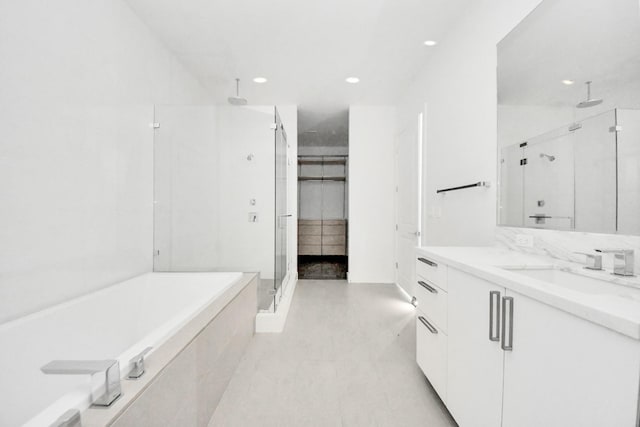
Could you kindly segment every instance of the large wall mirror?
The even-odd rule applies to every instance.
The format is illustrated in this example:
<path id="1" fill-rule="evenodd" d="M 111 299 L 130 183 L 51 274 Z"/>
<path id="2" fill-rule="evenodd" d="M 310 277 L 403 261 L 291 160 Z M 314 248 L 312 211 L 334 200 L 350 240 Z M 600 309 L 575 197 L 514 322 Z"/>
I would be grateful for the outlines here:
<path id="1" fill-rule="evenodd" d="M 640 2 L 636 0 L 545 0 L 498 44 L 498 158 L 500 182 L 498 208 L 498 225 L 640 235 Z"/>

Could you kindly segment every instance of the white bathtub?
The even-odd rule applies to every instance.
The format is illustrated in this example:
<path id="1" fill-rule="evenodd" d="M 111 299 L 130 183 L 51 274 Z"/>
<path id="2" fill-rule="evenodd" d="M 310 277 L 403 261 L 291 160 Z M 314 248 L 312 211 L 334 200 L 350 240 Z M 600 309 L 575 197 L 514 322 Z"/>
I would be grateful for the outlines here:
<path id="1" fill-rule="evenodd" d="M 48 426 L 67 410 L 74 407 L 83 410 L 89 406 L 90 376 L 44 375 L 39 368 L 53 359 L 67 359 L 90 360 L 117 359 L 120 363 L 121 374 L 124 379 L 130 368 L 128 360 L 148 346 L 157 348 L 175 332 L 196 316 L 242 277 L 242 273 L 148 273 L 90 294 L 13 321 L 0 325 L 0 426 Z M 151 361 L 154 356 L 152 350 L 147 356 Z"/>

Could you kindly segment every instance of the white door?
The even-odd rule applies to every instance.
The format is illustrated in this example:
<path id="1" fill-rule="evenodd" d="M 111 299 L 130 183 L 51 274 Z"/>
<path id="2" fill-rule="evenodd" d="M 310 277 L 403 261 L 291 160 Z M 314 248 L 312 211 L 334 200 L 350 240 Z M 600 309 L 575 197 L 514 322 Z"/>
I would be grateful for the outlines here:
<path id="1" fill-rule="evenodd" d="M 422 163 L 421 158 L 422 154 L 423 116 L 421 112 L 416 120 L 411 122 L 401 131 L 396 142 L 395 164 L 396 188 L 396 281 L 410 296 L 414 296 L 415 274 L 415 248 L 420 245 L 420 223 Z"/>
<path id="2" fill-rule="evenodd" d="M 501 347 L 500 336 L 500 302 L 505 293 L 504 288 L 454 269 L 448 268 L 448 320 L 447 377 L 447 407 L 460 426 L 501 427 L 503 372 L 504 353 Z"/>
<path id="3" fill-rule="evenodd" d="M 566 426 L 636 426 L 640 349 L 640 342 L 511 291 L 506 291 L 513 299 L 513 343 L 511 351 L 505 351 L 504 364 L 504 380 L 503 427 Z"/>

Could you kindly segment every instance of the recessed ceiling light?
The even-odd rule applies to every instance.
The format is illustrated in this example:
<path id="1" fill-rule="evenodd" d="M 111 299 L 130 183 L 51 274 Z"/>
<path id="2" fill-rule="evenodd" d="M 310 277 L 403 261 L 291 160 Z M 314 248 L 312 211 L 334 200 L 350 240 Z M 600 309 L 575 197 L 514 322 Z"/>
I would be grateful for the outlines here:
<path id="1" fill-rule="evenodd" d="M 252 80 L 256 83 L 266 83 L 267 81 L 267 79 L 263 77 L 257 77 Z"/>
<path id="2" fill-rule="evenodd" d="M 437 42 L 432 40 L 426 40 L 425 42 L 424 40 L 424 45 L 427 46 L 431 47 L 437 45 Z"/>
<path id="3" fill-rule="evenodd" d="M 353 84 L 358 83 L 359 83 L 360 79 L 356 77 L 348 77 L 347 79 L 346 77 L 346 82 Z"/>
<path id="4" fill-rule="evenodd" d="M 562 80 L 562 83 L 565 85 L 573 85 L 575 82 L 572 80 L 564 79 L 566 80 Z"/>

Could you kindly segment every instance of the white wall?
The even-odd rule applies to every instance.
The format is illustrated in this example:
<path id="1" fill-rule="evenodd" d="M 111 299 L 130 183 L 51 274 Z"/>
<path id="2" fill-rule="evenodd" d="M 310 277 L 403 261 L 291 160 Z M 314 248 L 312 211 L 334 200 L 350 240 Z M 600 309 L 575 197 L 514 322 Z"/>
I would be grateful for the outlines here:
<path id="1" fill-rule="evenodd" d="M 152 269 L 153 130 L 148 126 L 153 120 L 153 104 L 207 102 L 202 88 L 149 32 L 147 28 L 121 0 L 62 0 L 54 2 L 23 0 L 0 3 L 0 204 L 0 323 Z"/>
<path id="2" fill-rule="evenodd" d="M 394 229 L 395 225 L 394 208 L 394 140 L 396 133 L 396 108 L 388 106 L 351 106 L 349 116 L 349 268 L 349 281 L 354 282 L 364 282 L 391 283 L 395 281 L 394 260 Z"/>
<path id="3" fill-rule="evenodd" d="M 497 153 L 496 110 L 497 106 L 496 87 L 496 44 L 541 0 L 484 0 L 470 3 L 464 15 L 432 51 L 427 66 L 407 88 L 399 104 L 399 123 L 406 123 L 419 114 L 425 101 L 427 105 L 425 125 L 425 182 L 423 187 L 425 192 L 423 212 L 432 214 L 423 219 L 423 242 L 428 245 L 480 245 L 493 243 L 496 218 L 496 165 Z M 491 181 L 493 185 L 490 189 L 476 188 L 436 196 L 436 189 L 482 181 Z"/>

